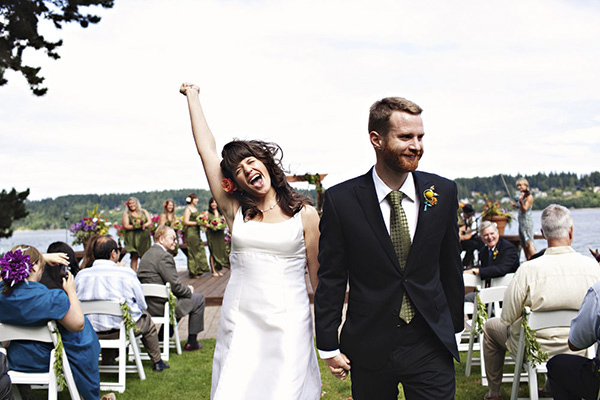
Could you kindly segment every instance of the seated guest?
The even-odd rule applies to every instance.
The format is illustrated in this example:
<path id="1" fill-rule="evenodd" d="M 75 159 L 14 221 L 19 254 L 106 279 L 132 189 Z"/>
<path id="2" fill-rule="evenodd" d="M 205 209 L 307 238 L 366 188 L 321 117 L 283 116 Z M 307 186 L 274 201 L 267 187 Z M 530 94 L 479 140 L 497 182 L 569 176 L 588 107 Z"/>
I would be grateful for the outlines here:
<path id="1" fill-rule="evenodd" d="M 523 307 L 528 306 L 534 311 L 565 309 L 578 310 L 588 288 L 600 279 L 600 269 L 595 261 L 574 251 L 571 245 L 573 238 L 573 221 L 569 211 L 565 207 L 552 204 L 542 211 L 542 232 L 548 244 L 545 254 L 537 259 L 526 262 L 518 269 L 504 296 L 501 318 L 492 318 L 485 323 L 483 344 L 485 367 L 490 388 L 484 399 L 501 400 L 500 390 L 505 353 L 507 349 L 514 353 L 517 349 Z M 567 341 L 569 328 L 549 328 L 536 331 L 537 340 L 543 350 L 552 355 L 568 352 Z"/>
<path id="2" fill-rule="evenodd" d="M 5 354 L 0 351 L 0 399 L 4 399 L 13 400 L 12 390 L 10 377 L 8 375 L 8 365 Z"/>
<path id="3" fill-rule="evenodd" d="M 54 262 L 47 260 L 42 277 L 40 282 L 50 289 L 62 289 L 62 282 L 67 270 L 75 277 L 79 271 L 79 266 L 74 251 L 67 243 L 61 242 L 55 242 L 49 245 L 47 252 L 49 254 L 64 253 L 67 257 L 67 265 L 60 265 L 65 263 Z"/>
<path id="4" fill-rule="evenodd" d="M 596 400 L 600 385 L 599 373 L 600 361 L 597 357 L 593 359 L 571 354 L 560 354 L 551 358 L 547 363 L 549 384 L 554 398 L 559 400 L 582 399 Z M 600 346 L 600 282 L 596 282 L 588 291 L 580 308 L 578 315 L 572 320 L 568 342 L 568 346 L 573 352 L 588 348 L 595 343 Z"/>
<path id="5" fill-rule="evenodd" d="M 63 346 L 69 361 L 74 379 L 80 394 L 86 400 L 98 400 L 100 393 L 99 383 L 100 379 L 97 361 L 100 353 L 100 345 L 91 325 L 83 313 L 77 296 L 73 275 L 67 271 L 61 290 L 50 290 L 40 283 L 45 264 L 42 254 L 34 247 L 19 244 L 7 253 L 0 261 L 2 280 L 0 284 L 0 321 L 7 324 L 23 326 L 45 326 L 49 320 L 55 320 L 62 337 Z M 47 372 L 53 346 L 47 343 L 12 341 L 8 353 L 9 369 L 26 372 Z"/>
<path id="6" fill-rule="evenodd" d="M 155 243 L 144 255 L 141 259 L 138 270 L 139 280 L 143 283 L 165 284 L 169 281 L 173 293 L 177 298 L 176 317 L 181 318 L 189 314 L 188 333 L 188 340 L 183 350 L 190 351 L 201 349 L 202 345 L 197 340 L 197 334 L 204 330 L 204 317 L 205 299 L 202 294 L 194 293 L 179 280 L 174 259 L 169 252 L 174 250 L 177 243 L 177 236 L 174 230 L 170 227 L 163 225 L 158 228 L 154 235 Z M 147 298 L 149 312 L 153 315 L 162 315 L 164 311 L 164 300 L 157 298 Z"/>
<path id="7" fill-rule="evenodd" d="M 519 259 L 518 252 L 515 246 L 508 241 L 500 237 L 498 231 L 496 223 L 488 221 L 483 221 L 479 227 L 480 236 L 485 245 L 480 250 L 480 260 L 481 266 L 478 268 L 473 268 L 464 272 L 477 275 L 489 285 L 490 279 L 504 276 L 506 274 L 515 272 L 519 266 Z"/>
<path id="8" fill-rule="evenodd" d="M 126 299 L 132 318 L 136 323 L 137 329 L 142 335 L 142 341 L 153 363 L 153 371 L 160 372 L 170 366 L 162 360 L 159 347 L 157 330 L 148 312 L 141 285 L 134 271 L 129 268 L 117 265 L 119 254 L 118 245 L 110 235 L 98 237 L 94 244 L 93 251 L 94 261 L 91 268 L 82 269 L 76 277 L 77 289 L 77 295 L 81 301 L 100 300 L 115 300 Z M 117 337 L 121 321 L 120 317 L 106 315 L 90 314 L 89 319 L 95 331 L 103 338 Z M 103 350 L 103 362 L 114 360 L 114 352 L 107 352 Z"/>
<path id="9" fill-rule="evenodd" d="M 484 245 L 477 233 L 477 223 L 474 218 L 475 212 L 473 208 L 470 204 L 465 204 L 461 210 L 461 214 L 458 218 L 459 236 L 462 250 L 465 251 L 465 255 L 463 259 L 463 267 L 469 267 L 473 266 L 474 258 L 474 252 L 480 249 Z"/>

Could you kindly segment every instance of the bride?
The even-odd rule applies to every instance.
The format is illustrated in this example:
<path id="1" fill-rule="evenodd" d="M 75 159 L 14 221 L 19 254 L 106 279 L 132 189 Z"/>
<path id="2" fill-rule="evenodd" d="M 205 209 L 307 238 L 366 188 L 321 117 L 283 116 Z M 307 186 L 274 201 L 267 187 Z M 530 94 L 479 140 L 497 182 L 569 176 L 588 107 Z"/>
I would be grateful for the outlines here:
<path id="1" fill-rule="evenodd" d="M 230 264 L 231 274 L 224 296 L 220 318 L 213 364 L 211 400 L 253 399 L 302 400 L 319 399 L 321 389 L 320 376 L 313 341 L 312 318 L 304 275 L 307 265 L 312 288 L 317 286 L 319 222 L 318 214 L 307 197 L 293 190 L 287 182 L 280 160 L 281 149 L 278 145 L 255 140 L 246 141 L 235 140 L 225 145 L 219 159 L 214 138 L 205 119 L 199 98 L 199 87 L 184 82 L 179 91 L 187 97 L 194 138 L 213 196 L 221 209 L 232 232 Z"/>

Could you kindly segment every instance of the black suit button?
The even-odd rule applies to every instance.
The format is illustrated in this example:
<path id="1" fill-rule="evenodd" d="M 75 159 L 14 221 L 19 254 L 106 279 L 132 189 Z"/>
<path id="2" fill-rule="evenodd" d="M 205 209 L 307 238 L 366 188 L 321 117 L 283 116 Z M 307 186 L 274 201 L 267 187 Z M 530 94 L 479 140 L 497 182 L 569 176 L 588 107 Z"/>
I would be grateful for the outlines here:
<path id="1" fill-rule="evenodd" d="M 397 328 L 400 328 L 402 326 L 399 324 L 398 323 Z"/>
<path id="2" fill-rule="evenodd" d="M 399 310 L 398 309 L 394 309 L 392 312 L 392 316 L 393 315 L 395 316 L 399 314 Z"/>

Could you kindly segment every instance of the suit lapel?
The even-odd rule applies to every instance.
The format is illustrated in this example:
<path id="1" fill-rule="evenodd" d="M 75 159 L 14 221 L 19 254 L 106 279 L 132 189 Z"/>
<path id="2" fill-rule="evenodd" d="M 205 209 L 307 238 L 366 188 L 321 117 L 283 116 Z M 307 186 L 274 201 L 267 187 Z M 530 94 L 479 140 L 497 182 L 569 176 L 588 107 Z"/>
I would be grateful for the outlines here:
<path id="1" fill-rule="evenodd" d="M 362 184 L 355 187 L 355 192 L 358 200 L 363 210 L 367 222 L 374 234 L 377 242 L 381 244 L 384 250 L 396 268 L 400 271 L 400 266 L 382 215 L 375 189 L 374 183 L 372 177 L 372 169 L 363 177 Z"/>
<path id="2" fill-rule="evenodd" d="M 416 188 L 416 196 L 420 203 L 418 213 L 418 222 L 405 268 L 407 270 L 412 267 L 418 260 L 418 255 L 425 251 L 424 246 L 427 244 L 425 238 L 428 237 L 428 233 L 433 221 L 435 220 L 435 207 L 429 208 L 425 212 L 423 193 L 426 189 L 430 188 L 434 183 L 430 180 L 424 180 L 421 174 L 415 171 L 413 174 Z"/>

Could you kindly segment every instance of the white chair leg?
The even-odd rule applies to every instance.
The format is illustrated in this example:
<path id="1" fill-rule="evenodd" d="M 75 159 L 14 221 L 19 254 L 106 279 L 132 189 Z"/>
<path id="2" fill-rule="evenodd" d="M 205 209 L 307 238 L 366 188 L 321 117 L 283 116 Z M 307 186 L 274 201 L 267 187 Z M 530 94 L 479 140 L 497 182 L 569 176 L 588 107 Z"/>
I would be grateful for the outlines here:
<path id="1" fill-rule="evenodd" d="M 136 364 L 140 380 L 145 380 L 146 378 L 141 359 L 139 349 L 137 345 L 134 333 L 132 329 L 129 330 L 129 335 L 131 346 L 133 351 Z"/>
<path id="2" fill-rule="evenodd" d="M 177 322 L 175 322 L 174 329 L 175 344 L 176 348 L 177 354 L 182 354 L 182 349 L 179 335 Z"/>
<path id="3" fill-rule="evenodd" d="M 530 398 L 532 400 L 539 400 L 538 394 L 537 373 L 536 369 L 532 367 L 532 365 L 528 363 L 527 366 L 528 378 L 528 382 Z"/>
<path id="4" fill-rule="evenodd" d="M 468 351 L 466 365 L 465 372 L 465 376 L 470 376 L 472 363 L 473 351 L 475 332 L 476 331 L 472 330 L 469 339 Z"/>

